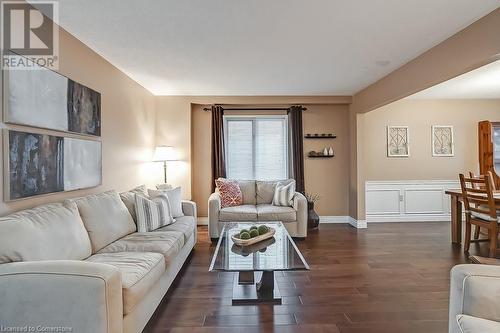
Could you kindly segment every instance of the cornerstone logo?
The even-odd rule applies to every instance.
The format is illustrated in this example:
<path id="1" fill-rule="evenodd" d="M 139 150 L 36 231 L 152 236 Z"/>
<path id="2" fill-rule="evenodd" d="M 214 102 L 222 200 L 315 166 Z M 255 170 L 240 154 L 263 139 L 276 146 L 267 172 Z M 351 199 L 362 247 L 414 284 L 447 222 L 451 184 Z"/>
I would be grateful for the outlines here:
<path id="1" fill-rule="evenodd" d="M 16 1 L 1 1 L 1 19 L 2 23 L 1 30 L 2 65 L 4 69 L 12 70 L 13 69 L 40 69 L 40 66 L 52 69 L 58 69 L 59 36 L 58 25 L 53 22 L 58 22 L 58 1 L 37 1 L 32 4 Z"/>

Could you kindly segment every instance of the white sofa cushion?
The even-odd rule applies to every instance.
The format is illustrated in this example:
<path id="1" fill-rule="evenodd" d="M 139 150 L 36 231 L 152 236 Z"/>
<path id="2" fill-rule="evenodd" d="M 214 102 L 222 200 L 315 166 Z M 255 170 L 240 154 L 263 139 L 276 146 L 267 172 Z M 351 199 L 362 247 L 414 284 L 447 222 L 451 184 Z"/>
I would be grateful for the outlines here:
<path id="1" fill-rule="evenodd" d="M 81 260 L 91 256 L 91 243 L 78 212 L 77 206 L 71 202 L 64 202 L 44 205 L 12 214 L 0 219 L 0 263 L 42 260 Z"/>
<path id="2" fill-rule="evenodd" d="M 243 221 L 257 221 L 257 210 L 255 205 L 242 205 L 238 206 L 235 206 L 222 208 L 219 213 L 219 220 L 224 222 Z"/>
<path id="3" fill-rule="evenodd" d="M 177 218 L 175 222 L 171 224 L 161 228 L 160 228 L 155 231 L 174 231 L 183 233 L 184 237 L 184 241 L 187 242 L 190 237 L 195 233 L 196 229 L 196 219 L 192 216 L 186 216 Z"/>
<path id="4" fill-rule="evenodd" d="M 291 207 L 276 206 L 268 204 L 263 204 L 257 206 L 258 221 L 271 221 L 292 222 L 296 222 L 296 211 Z"/>
<path id="5" fill-rule="evenodd" d="M 149 232 L 170 224 L 175 221 L 172 216 L 168 198 L 166 194 L 162 194 L 150 200 L 140 195 L 135 195 L 135 200 L 136 204 L 135 207 L 137 219 L 137 232 Z"/>
<path id="6" fill-rule="evenodd" d="M 182 191 L 181 187 L 177 187 L 169 190 L 160 190 L 148 189 L 148 193 L 151 198 L 154 198 L 165 193 L 167 196 L 170 204 L 171 214 L 174 218 L 180 217 L 184 215 L 182 208 Z"/>
<path id="7" fill-rule="evenodd" d="M 120 193 L 120 197 L 129 211 L 134 221 L 137 222 L 136 212 L 135 207 L 135 198 L 136 194 L 140 195 L 144 197 L 148 197 L 148 195 L 147 190 L 145 185 L 141 185 L 129 191 Z"/>
<path id="8" fill-rule="evenodd" d="M 107 245 L 118 239 L 135 231 L 136 226 L 128 210 L 116 191 L 109 191 L 99 194 L 86 196 L 81 198 L 73 199 L 77 205 L 82 219 L 91 241 L 93 253 L 95 253 Z"/>
<path id="9" fill-rule="evenodd" d="M 243 205 L 255 205 L 256 203 L 256 182 L 253 180 L 237 180 L 237 182 L 239 186 L 242 193 L 243 199 Z"/>
<path id="10" fill-rule="evenodd" d="M 164 259 L 162 255 L 158 253 L 144 252 L 120 252 L 116 253 L 112 253 L 94 254 L 85 261 L 112 265 L 120 270 L 122 277 L 123 315 L 125 315 L 133 311 L 135 305 L 139 303 L 147 293 L 161 277 L 166 268 Z"/>
<path id="11" fill-rule="evenodd" d="M 460 330 L 464 333 L 496 333 L 500 332 L 500 323 L 498 322 L 480 318 L 475 317 L 466 315 L 458 315 L 457 320 Z"/>
<path id="12" fill-rule="evenodd" d="M 122 238 L 110 244 L 99 251 L 99 253 L 133 252 L 153 252 L 162 254 L 167 264 L 180 252 L 185 243 L 184 239 L 184 235 L 182 232 L 172 231 L 154 231 L 156 232 L 138 233 L 133 233 Z"/>

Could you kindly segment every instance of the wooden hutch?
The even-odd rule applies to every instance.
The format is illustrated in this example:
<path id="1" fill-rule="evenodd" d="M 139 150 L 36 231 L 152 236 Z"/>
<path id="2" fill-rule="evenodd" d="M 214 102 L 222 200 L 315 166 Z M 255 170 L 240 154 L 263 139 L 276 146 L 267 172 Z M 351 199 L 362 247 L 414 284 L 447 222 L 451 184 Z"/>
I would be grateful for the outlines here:
<path id="1" fill-rule="evenodd" d="M 492 172 L 495 179 L 496 188 L 500 190 L 500 122 L 481 121 L 479 124 L 478 132 L 479 136 L 479 154 L 480 174 L 485 174 L 490 171 Z"/>

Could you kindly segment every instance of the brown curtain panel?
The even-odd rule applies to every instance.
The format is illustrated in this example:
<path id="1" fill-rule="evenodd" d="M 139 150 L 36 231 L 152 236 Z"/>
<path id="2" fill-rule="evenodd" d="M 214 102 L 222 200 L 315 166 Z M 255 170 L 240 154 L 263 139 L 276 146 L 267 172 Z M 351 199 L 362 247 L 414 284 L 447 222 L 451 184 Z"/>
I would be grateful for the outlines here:
<path id="1" fill-rule="evenodd" d="M 304 193 L 305 189 L 304 172 L 304 161 L 303 138 L 302 112 L 304 107 L 300 106 L 293 106 L 288 109 L 289 137 L 289 177 L 295 179 L 296 183 L 296 191 L 299 192 Z"/>
<path id="2" fill-rule="evenodd" d="M 221 177 L 225 178 L 226 176 L 225 157 L 224 140 L 223 117 L 224 111 L 221 106 L 211 106 L 212 132 L 211 140 L 212 164 L 212 190 L 215 190 L 215 180 Z"/>

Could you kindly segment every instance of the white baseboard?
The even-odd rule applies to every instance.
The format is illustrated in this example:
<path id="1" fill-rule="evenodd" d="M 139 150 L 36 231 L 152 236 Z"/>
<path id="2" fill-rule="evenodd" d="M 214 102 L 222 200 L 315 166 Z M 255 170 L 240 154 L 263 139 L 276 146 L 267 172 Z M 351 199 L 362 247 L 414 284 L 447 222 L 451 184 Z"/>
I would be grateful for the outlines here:
<path id="1" fill-rule="evenodd" d="M 357 220 L 353 218 L 350 216 L 320 216 L 320 224 L 330 224 L 341 223 L 348 224 L 358 229 L 367 228 L 367 225 L 366 220 Z"/>
<path id="2" fill-rule="evenodd" d="M 197 225 L 208 225 L 208 217 L 197 217 Z"/>
<path id="3" fill-rule="evenodd" d="M 349 224 L 354 227 L 358 229 L 366 229 L 367 227 L 367 221 L 365 220 L 357 220 L 352 217 L 349 216 Z"/>

